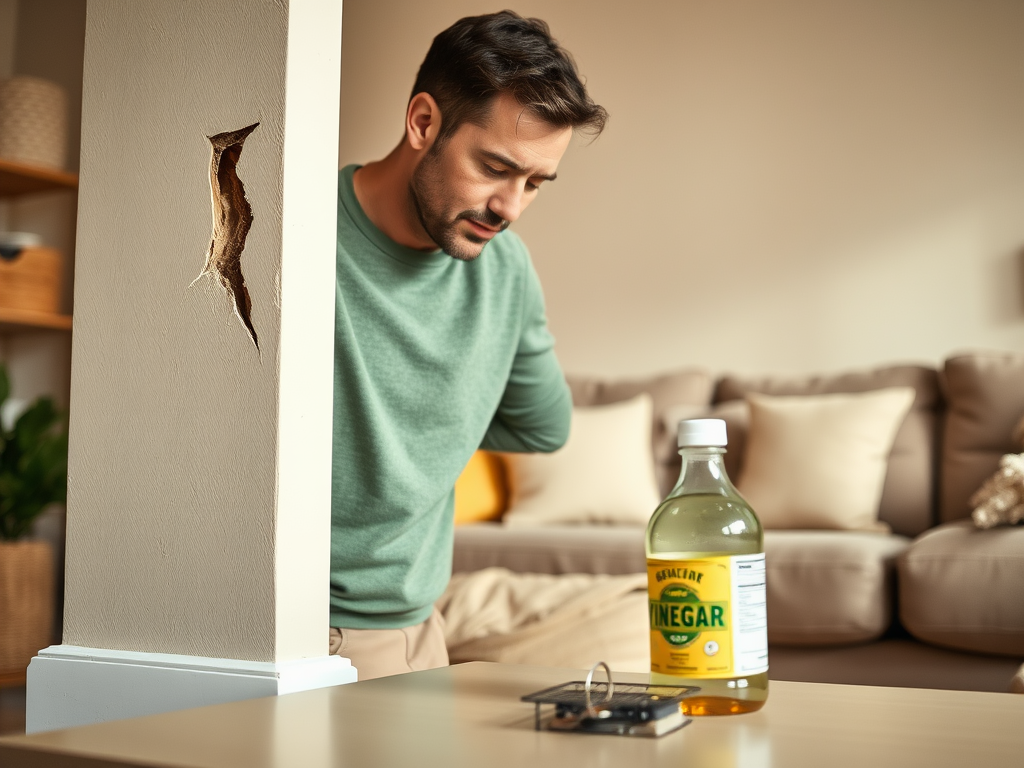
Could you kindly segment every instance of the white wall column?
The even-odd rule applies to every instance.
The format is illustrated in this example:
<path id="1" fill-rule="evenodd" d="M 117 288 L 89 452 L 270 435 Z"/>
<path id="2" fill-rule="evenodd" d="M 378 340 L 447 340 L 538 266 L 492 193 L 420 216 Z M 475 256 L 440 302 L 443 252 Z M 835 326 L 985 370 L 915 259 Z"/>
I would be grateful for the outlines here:
<path id="1" fill-rule="evenodd" d="M 29 732 L 352 681 L 356 672 L 345 660 L 327 656 L 334 292 L 341 0 L 192 0 L 182 3 L 130 0 L 89 0 L 87 20 L 72 375 L 64 644 L 40 653 L 29 668 L 28 728 Z M 211 221 L 211 137 L 256 124 L 241 144 L 226 148 L 213 185 L 219 192 L 219 226 Z M 239 179 L 253 219 L 247 232 L 244 205 Z"/>

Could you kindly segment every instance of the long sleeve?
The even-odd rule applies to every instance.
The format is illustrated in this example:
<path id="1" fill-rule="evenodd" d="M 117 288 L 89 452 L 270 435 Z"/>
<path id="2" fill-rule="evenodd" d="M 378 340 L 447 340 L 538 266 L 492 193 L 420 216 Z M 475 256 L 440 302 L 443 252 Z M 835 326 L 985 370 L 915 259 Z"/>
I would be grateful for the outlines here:
<path id="1" fill-rule="evenodd" d="M 527 278 L 523 309 L 522 331 L 506 387 L 494 417 L 480 446 L 484 449 L 511 452 L 552 452 L 561 447 L 568 438 L 572 409 L 571 394 L 554 351 L 554 339 L 548 329 L 541 286 L 531 263 L 527 260 Z"/>

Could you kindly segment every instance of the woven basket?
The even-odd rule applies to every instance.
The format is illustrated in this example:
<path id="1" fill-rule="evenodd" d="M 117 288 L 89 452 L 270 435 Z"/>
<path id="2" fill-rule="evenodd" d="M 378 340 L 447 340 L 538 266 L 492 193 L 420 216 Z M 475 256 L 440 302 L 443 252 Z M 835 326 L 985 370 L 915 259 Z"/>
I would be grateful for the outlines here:
<path id="1" fill-rule="evenodd" d="M 24 76 L 18 76 L 0 82 L 0 158 L 27 164 L 63 170 L 65 165 L 67 152 L 67 98 L 63 87 L 46 80 Z"/>
<path id="2" fill-rule="evenodd" d="M 47 541 L 20 541 L 16 542 L 0 542 L 0 679 L 24 675 L 31 660 L 39 650 L 50 646 L 52 627 L 54 590 L 52 549 Z"/>

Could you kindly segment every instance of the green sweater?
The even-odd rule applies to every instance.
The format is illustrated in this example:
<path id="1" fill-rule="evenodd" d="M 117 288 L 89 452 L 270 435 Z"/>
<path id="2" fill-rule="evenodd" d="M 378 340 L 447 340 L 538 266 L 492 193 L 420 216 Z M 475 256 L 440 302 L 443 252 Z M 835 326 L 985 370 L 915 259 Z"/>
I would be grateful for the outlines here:
<path id="1" fill-rule="evenodd" d="M 441 251 L 421 252 L 394 243 L 367 218 L 354 195 L 352 179 L 356 165 L 341 170 L 339 187 L 334 391 L 331 568 L 331 627 L 400 628 L 424 621 L 446 586 L 451 572 L 454 483 L 476 448 L 513 452 L 554 451 L 567 440 L 572 401 L 547 328 L 542 293 L 525 247 L 509 230 L 495 236 L 475 262 L 458 261 Z"/>

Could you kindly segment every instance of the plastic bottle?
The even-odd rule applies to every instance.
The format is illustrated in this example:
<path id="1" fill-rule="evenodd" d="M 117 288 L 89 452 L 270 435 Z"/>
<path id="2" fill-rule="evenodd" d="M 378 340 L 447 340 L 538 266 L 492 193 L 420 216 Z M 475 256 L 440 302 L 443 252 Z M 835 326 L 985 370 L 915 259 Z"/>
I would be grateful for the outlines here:
<path id="1" fill-rule="evenodd" d="M 679 481 L 653 514 L 647 527 L 646 548 L 648 571 L 652 683 L 699 686 L 702 690 L 683 702 L 683 713 L 691 715 L 736 714 L 758 710 L 765 704 L 768 692 L 768 668 L 763 530 L 755 514 L 730 481 L 724 467 L 726 436 L 725 422 L 716 418 L 680 421 L 678 442 L 683 462 Z"/>

